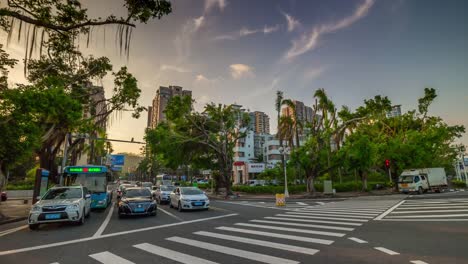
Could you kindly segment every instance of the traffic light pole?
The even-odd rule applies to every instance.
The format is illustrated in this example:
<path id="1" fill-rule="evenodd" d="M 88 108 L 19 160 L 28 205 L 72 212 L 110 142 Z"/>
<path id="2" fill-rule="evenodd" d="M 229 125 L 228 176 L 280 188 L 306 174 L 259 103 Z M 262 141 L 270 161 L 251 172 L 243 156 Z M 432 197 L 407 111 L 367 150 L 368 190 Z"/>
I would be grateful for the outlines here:
<path id="1" fill-rule="evenodd" d="M 388 169 L 389 181 L 392 182 L 392 179 L 390 167 L 388 167 Z"/>

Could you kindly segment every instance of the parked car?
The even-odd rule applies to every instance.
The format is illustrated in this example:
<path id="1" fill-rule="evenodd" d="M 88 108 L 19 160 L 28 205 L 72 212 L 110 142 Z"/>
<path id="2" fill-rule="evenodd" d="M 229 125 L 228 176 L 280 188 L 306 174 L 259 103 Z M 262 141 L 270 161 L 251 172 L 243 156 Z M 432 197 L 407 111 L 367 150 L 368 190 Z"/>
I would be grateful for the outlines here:
<path id="1" fill-rule="evenodd" d="M 85 186 L 67 186 L 65 187 L 54 187 L 48 190 L 44 196 L 37 202 L 33 205 L 29 215 L 28 223 L 31 230 L 34 230 L 38 228 L 40 224 L 56 222 L 62 222 L 66 221 L 70 222 L 74 222 L 78 224 L 84 224 L 85 218 L 90 215 L 91 195 Z"/>
<path id="2" fill-rule="evenodd" d="M 118 204 L 118 214 L 120 218 L 124 216 L 135 215 L 148 215 L 155 216 L 157 213 L 157 205 L 155 201 L 152 197 L 150 190 L 144 187 L 131 187 L 125 189 Z"/>
<path id="3" fill-rule="evenodd" d="M 1 191 L 0 196 L 1 201 L 6 201 L 7 199 L 7 193 L 6 192 L 2 192 Z"/>
<path id="4" fill-rule="evenodd" d="M 162 185 L 156 189 L 154 193 L 154 197 L 156 201 L 159 204 L 163 204 L 161 203 L 165 202 L 169 203 L 170 199 L 170 194 L 174 191 L 175 187 L 176 186 L 168 185 Z"/>
<path id="5" fill-rule="evenodd" d="M 208 210 L 210 203 L 209 199 L 204 192 L 199 189 L 195 187 L 177 187 L 170 195 L 170 208 L 176 207 L 180 211 L 194 209 L 203 209 Z"/>

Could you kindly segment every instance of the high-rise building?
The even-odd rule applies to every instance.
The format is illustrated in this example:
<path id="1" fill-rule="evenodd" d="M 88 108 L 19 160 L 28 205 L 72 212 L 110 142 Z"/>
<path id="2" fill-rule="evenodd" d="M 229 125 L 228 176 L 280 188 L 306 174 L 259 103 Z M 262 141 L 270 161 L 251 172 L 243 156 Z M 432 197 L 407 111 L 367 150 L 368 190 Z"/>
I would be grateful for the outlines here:
<path id="1" fill-rule="evenodd" d="M 391 111 L 387 112 L 387 114 L 386 114 L 388 118 L 396 117 L 401 116 L 401 105 L 396 105 L 392 106 L 392 107 Z"/>
<path id="2" fill-rule="evenodd" d="M 147 127 L 150 128 L 151 126 L 152 118 L 153 108 L 152 106 L 148 106 L 148 114 L 147 123 Z"/>
<path id="3" fill-rule="evenodd" d="M 170 99 L 175 96 L 192 96 L 192 92 L 188 90 L 183 90 L 183 88 L 179 86 L 170 86 L 168 87 L 160 86 L 153 101 L 151 108 L 152 111 L 148 113 L 149 124 L 148 127 L 150 128 L 154 128 L 161 122 L 167 120 L 164 112 L 167 105 Z"/>
<path id="4" fill-rule="evenodd" d="M 255 133 L 260 134 L 269 134 L 270 132 L 270 125 L 269 123 L 270 119 L 268 115 L 263 112 L 258 111 L 254 111 L 253 114 L 255 121 L 253 129 L 254 129 Z"/>
<path id="5" fill-rule="evenodd" d="M 293 103 L 295 106 L 296 113 L 298 120 L 303 122 L 304 123 L 308 123 L 312 122 L 313 118 L 313 111 L 311 107 L 305 106 L 303 102 L 295 100 L 294 99 Z M 290 116 L 294 119 L 294 115 L 292 107 L 288 106 L 287 106 L 283 108 L 282 109 L 282 115 L 285 116 Z"/>

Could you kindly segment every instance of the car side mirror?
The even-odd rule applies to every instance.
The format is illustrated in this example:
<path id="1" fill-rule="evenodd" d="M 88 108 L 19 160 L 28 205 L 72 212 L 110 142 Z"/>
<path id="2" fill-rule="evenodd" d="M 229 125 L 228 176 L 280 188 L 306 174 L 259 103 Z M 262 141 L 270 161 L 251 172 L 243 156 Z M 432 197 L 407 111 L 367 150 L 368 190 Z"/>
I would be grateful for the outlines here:
<path id="1" fill-rule="evenodd" d="M 91 195 L 90 194 L 86 194 L 85 197 L 85 199 L 87 199 L 91 198 Z"/>

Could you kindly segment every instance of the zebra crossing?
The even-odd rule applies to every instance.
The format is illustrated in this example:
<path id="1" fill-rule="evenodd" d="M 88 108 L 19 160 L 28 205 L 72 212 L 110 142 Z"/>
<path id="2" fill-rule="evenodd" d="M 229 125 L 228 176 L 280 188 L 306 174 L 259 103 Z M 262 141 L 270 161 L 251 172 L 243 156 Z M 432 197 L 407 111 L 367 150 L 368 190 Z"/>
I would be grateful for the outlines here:
<path id="1" fill-rule="evenodd" d="M 431 199 L 409 200 L 405 200 L 385 216 L 382 220 L 389 221 L 468 221 L 468 199 L 464 198 L 456 198 L 452 199 Z"/>
<path id="2" fill-rule="evenodd" d="M 299 209 L 312 207 L 317 206 L 319 206 L 331 203 L 335 203 L 336 202 L 324 201 L 325 202 L 317 201 L 299 202 L 291 201 L 287 201 L 284 207 L 279 207 L 275 205 L 277 204 L 273 201 L 266 201 L 268 202 L 260 201 L 222 201 L 222 203 L 233 204 L 245 206 L 264 208 L 271 209 Z"/>
<path id="3" fill-rule="evenodd" d="M 331 245 L 338 239 L 343 238 L 373 218 L 384 212 L 399 201 L 365 201 L 355 200 L 291 209 L 285 210 L 272 215 L 224 226 L 216 226 L 208 230 L 196 231 L 190 234 L 172 236 L 153 241 L 131 245 L 124 251 L 138 251 L 138 262 L 144 253 L 148 263 L 155 256 L 181 263 L 200 264 L 207 264 L 220 263 L 219 258 L 212 259 L 213 254 L 222 254 L 239 260 L 234 263 L 249 261 L 274 264 L 294 264 L 308 261 L 323 248 Z M 100 263 L 107 264 L 131 264 L 137 262 L 119 252 L 103 251 L 88 255 L 88 257 Z M 282 254 L 283 251 L 295 254 Z"/>

